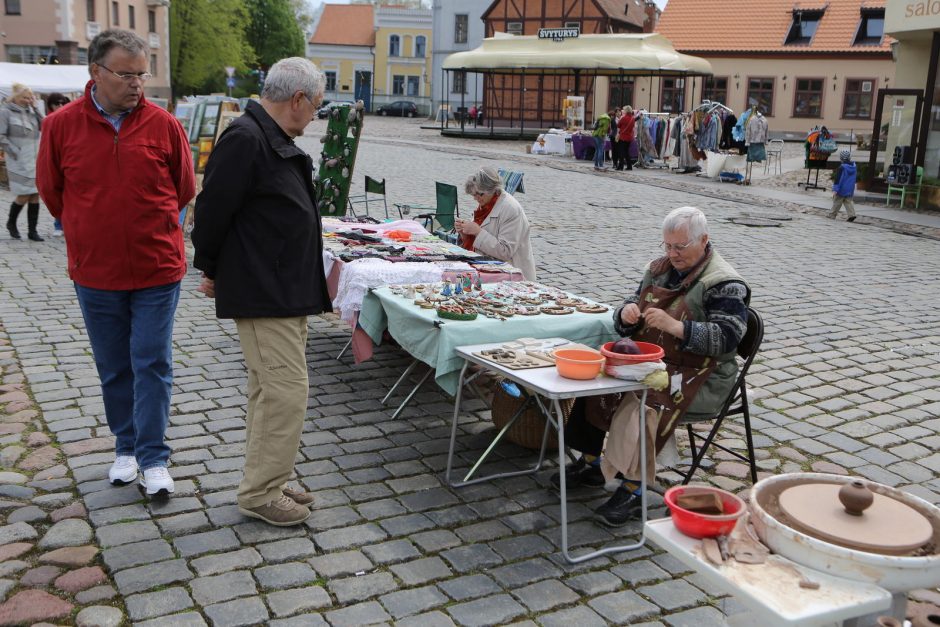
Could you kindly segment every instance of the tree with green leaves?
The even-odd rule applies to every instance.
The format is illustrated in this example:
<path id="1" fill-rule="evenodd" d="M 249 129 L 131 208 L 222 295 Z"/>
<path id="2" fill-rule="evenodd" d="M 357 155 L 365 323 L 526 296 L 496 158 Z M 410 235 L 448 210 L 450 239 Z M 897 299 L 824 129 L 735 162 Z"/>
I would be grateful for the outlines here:
<path id="1" fill-rule="evenodd" d="M 296 56 L 305 56 L 305 45 L 304 34 L 295 12 L 295 3 L 290 0 L 245 0 L 250 19 L 247 29 L 247 40 L 256 53 L 256 61 L 266 69 L 282 58 Z"/>
<path id="2" fill-rule="evenodd" d="M 173 0 L 170 6 L 170 31 L 171 77 L 173 93 L 176 97 L 191 94 L 224 91 L 227 66 L 235 67 L 237 71 L 244 72 L 254 65 L 256 56 L 245 35 L 251 18 L 243 0 Z"/>

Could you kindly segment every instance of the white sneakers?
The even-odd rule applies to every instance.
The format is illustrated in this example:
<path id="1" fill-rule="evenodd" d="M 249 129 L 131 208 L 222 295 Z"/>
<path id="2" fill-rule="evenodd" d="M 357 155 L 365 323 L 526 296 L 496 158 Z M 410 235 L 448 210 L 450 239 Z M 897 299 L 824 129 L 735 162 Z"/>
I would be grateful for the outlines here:
<path id="1" fill-rule="evenodd" d="M 166 467 L 158 466 L 143 470 L 143 475 L 140 480 L 140 485 L 145 489 L 147 496 L 167 496 L 175 490 L 174 482 Z M 108 476 L 111 484 L 120 486 L 132 483 L 138 478 L 139 467 L 135 457 L 131 455 L 118 455 L 109 470 Z"/>
<path id="2" fill-rule="evenodd" d="M 140 481 L 140 485 L 145 488 L 147 496 L 167 496 L 175 491 L 174 482 L 166 467 L 162 466 L 157 466 L 143 470 L 143 475 Z"/>
<path id="3" fill-rule="evenodd" d="M 137 478 L 139 468 L 136 460 L 133 455 L 118 455 L 109 470 L 108 476 L 109 480 L 112 485 L 125 485 L 134 482 Z"/>

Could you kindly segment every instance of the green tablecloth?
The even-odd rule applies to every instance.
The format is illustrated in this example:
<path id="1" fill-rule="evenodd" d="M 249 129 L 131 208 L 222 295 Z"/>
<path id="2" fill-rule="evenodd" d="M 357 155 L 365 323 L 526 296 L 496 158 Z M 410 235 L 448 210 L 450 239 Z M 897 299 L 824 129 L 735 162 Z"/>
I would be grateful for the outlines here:
<path id="1" fill-rule="evenodd" d="M 387 288 L 373 289 L 364 299 L 358 321 L 359 326 L 370 336 L 375 344 L 380 344 L 385 330 L 410 354 L 435 369 L 435 380 L 440 387 L 451 395 L 455 394 L 463 361 L 455 352 L 455 346 L 508 341 L 525 337 L 542 338 L 561 337 L 576 342 L 595 347 L 619 337 L 614 330 L 612 311 L 601 314 L 574 313 L 566 315 L 515 316 L 503 321 L 481 316 L 472 321 L 441 320 L 433 309 L 423 309 L 413 305 L 413 300 L 395 295 Z"/>

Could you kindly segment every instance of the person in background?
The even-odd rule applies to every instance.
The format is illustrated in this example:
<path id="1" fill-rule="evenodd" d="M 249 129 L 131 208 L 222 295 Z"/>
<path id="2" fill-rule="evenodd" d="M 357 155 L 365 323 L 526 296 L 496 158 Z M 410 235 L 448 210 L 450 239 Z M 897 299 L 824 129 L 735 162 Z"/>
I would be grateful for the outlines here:
<path id="1" fill-rule="evenodd" d="M 856 163 L 852 162 L 850 150 L 845 149 L 840 152 L 840 164 L 833 174 L 833 201 L 831 209 L 827 217 L 835 220 L 840 210 L 844 205 L 847 215 L 847 222 L 853 222 L 857 219 L 853 201 L 857 177 Z"/>
<path id="2" fill-rule="evenodd" d="M 470 119 L 473 123 L 475 128 L 478 124 L 477 118 L 478 112 L 477 107 L 474 103 L 469 110 L 468 115 Z"/>
<path id="3" fill-rule="evenodd" d="M 592 133 L 595 148 L 594 159 L 594 169 L 600 171 L 605 169 L 604 166 L 605 146 L 613 112 L 608 113 L 601 113 L 595 121 Z"/>
<path id="4" fill-rule="evenodd" d="M 15 197 L 10 206 L 6 227 L 12 239 L 22 239 L 17 226 L 18 216 L 25 204 L 27 208 L 28 238 L 33 241 L 43 241 L 37 230 L 39 211 L 39 196 L 36 184 L 36 163 L 42 120 L 42 115 L 35 109 L 33 91 L 28 87 L 19 83 L 13 83 L 11 96 L 0 107 L 0 145 L 5 155 L 10 188 Z"/>
<path id="5" fill-rule="evenodd" d="M 144 99 L 144 84 L 151 78 L 148 45 L 134 32 L 111 28 L 94 37 L 88 50 L 90 80 L 82 97 L 45 119 L 37 164 L 37 187 L 51 214 L 64 222 L 69 274 L 73 281 L 100 379 L 106 420 L 115 438 L 115 460 L 107 475 L 114 486 L 135 482 L 142 471 L 140 483 L 149 497 L 164 498 L 174 491 L 174 482 L 167 468 L 171 450 L 164 441 L 170 410 L 173 374 L 172 333 L 181 280 L 187 274 L 187 260 L 179 218 L 180 211 L 195 194 L 195 177 L 188 138 L 181 125 L 170 113 Z"/>
<path id="6" fill-rule="evenodd" d="M 618 131 L 618 127 L 617 123 L 622 115 L 622 110 L 620 107 L 616 107 L 610 115 L 611 120 L 608 132 L 608 139 L 610 143 L 610 149 L 607 153 L 607 157 L 611 162 L 615 169 L 619 162 L 619 158 L 617 150 Z"/>
<path id="7" fill-rule="evenodd" d="M 525 214 L 519 202 L 502 188 L 502 183 L 497 171 L 490 167 L 483 167 L 468 178 L 465 184 L 465 192 L 474 197 L 478 205 L 471 220 L 456 219 L 455 227 L 460 237 L 460 245 L 465 249 L 478 252 L 511 264 L 521 270 L 526 280 L 536 281 L 536 269 L 530 241 L 530 227 Z"/>
<path id="8" fill-rule="evenodd" d="M 631 151 L 631 147 L 636 137 L 636 119 L 632 107 L 628 105 L 624 109 L 623 115 L 620 118 L 617 123 L 619 131 L 618 142 L 618 148 L 620 152 L 620 161 L 619 166 L 615 169 L 623 170 L 625 165 L 627 170 L 633 170 L 633 160 L 630 155 Z"/>
<path id="9" fill-rule="evenodd" d="M 48 115 L 61 108 L 70 102 L 70 99 L 61 93 L 55 92 L 48 95 L 46 99 L 46 110 Z M 54 220 L 54 229 L 52 233 L 53 237 L 59 237 L 63 236 L 62 224 L 60 219 L 56 218 Z"/>
<path id="10" fill-rule="evenodd" d="M 325 77 L 310 60 L 294 57 L 277 61 L 268 72 L 259 102 L 249 101 L 243 114 L 223 132 L 207 163 L 202 193 L 197 197 L 192 241 L 195 248 L 194 265 L 205 273 L 200 290 L 214 299 L 218 318 L 233 318 L 248 371 L 247 435 L 243 476 L 237 492 L 238 512 L 276 526 L 298 525 L 309 517 L 313 495 L 288 487 L 306 417 L 309 389 L 306 349 L 309 316 L 332 310 L 324 272 L 322 233 L 316 193 L 312 179 L 313 159 L 293 142 L 315 117 L 325 88 Z"/>

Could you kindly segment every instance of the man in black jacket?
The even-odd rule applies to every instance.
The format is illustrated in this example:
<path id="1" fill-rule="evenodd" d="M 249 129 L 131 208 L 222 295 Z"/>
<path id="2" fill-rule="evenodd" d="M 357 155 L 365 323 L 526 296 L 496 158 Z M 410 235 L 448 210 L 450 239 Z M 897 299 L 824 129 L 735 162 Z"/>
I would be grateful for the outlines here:
<path id="1" fill-rule="evenodd" d="M 205 273 L 201 290 L 215 299 L 218 318 L 234 318 L 248 371 L 247 435 L 244 474 L 238 492 L 239 512 L 278 526 L 298 525 L 309 516 L 310 494 L 288 488 L 307 408 L 308 380 L 305 353 L 308 315 L 331 311 L 322 261 L 322 237 L 310 157 L 293 143 L 316 114 L 324 88 L 324 75 L 307 59 L 292 57 L 271 66 L 259 102 L 249 102 L 243 115 L 224 131 L 207 164 L 203 188 L 197 199 L 195 227 L 191 237 L 195 248 L 194 265 Z"/>

